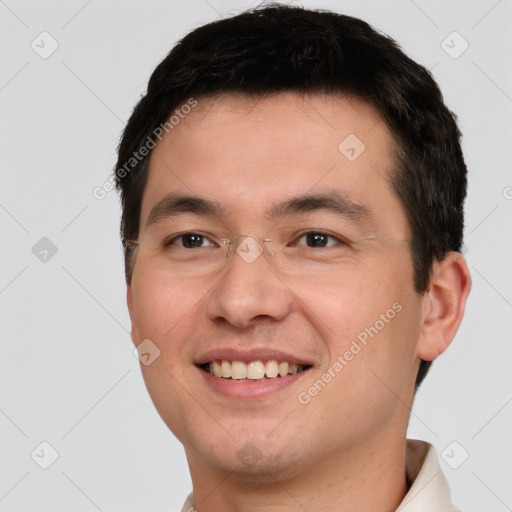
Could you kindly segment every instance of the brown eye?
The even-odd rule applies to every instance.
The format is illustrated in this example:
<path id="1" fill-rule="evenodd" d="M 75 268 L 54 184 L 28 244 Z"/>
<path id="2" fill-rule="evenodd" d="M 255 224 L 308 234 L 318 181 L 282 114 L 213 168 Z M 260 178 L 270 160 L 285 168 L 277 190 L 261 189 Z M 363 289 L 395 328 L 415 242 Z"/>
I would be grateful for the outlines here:
<path id="1" fill-rule="evenodd" d="M 325 247 L 328 241 L 328 236 L 322 233 L 309 233 L 306 235 L 306 239 L 308 246 L 317 247 Z"/>
<path id="2" fill-rule="evenodd" d="M 173 237 L 165 243 L 165 246 L 170 246 L 174 245 L 180 247 L 188 249 L 195 249 L 204 247 L 203 244 L 206 240 L 210 242 L 210 246 L 213 245 L 206 236 L 198 233 L 190 232 Z"/>
<path id="3" fill-rule="evenodd" d="M 310 231 L 301 235 L 298 240 L 297 245 L 304 245 L 299 242 L 304 239 L 306 247 L 315 248 L 324 248 L 340 244 L 342 245 L 346 245 L 346 242 L 339 238 L 327 233 L 315 231 Z"/>

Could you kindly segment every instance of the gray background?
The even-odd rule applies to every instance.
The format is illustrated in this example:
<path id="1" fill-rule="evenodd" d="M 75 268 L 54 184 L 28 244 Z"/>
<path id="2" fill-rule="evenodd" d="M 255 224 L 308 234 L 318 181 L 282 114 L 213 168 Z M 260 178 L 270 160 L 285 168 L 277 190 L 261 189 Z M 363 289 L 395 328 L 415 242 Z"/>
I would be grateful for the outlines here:
<path id="1" fill-rule="evenodd" d="M 2 254 L 0 294 L 2 328 L 0 370 L 0 511 L 178 511 L 191 487 L 182 447 L 167 430 L 147 395 L 129 336 L 121 248 L 118 236 L 119 203 L 114 191 L 101 201 L 94 198 L 91 191 L 105 182 L 114 164 L 118 137 L 153 68 L 185 33 L 203 23 L 258 4 L 254 1 L 202 0 L 159 1 L 83 0 L 23 2 L 0 0 L 1 32 L 0 92 L 1 166 L 0 213 Z M 501 512 L 512 509 L 511 465 L 512 455 L 511 315 L 512 311 L 512 234 L 512 176 L 510 163 L 512 96 L 511 0 L 447 1 L 333 1 L 302 1 L 303 6 L 327 8 L 361 17 L 398 40 L 410 56 L 432 70 L 451 109 L 459 116 L 469 173 L 469 194 L 467 202 L 466 253 L 474 281 L 465 319 L 452 347 L 436 363 L 415 400 L 408 435 L 434 443 L 457 505 L 467 511 Z M 42 469 L 53 461 L 52 446 L 59 456 L 47 469 Z"/>

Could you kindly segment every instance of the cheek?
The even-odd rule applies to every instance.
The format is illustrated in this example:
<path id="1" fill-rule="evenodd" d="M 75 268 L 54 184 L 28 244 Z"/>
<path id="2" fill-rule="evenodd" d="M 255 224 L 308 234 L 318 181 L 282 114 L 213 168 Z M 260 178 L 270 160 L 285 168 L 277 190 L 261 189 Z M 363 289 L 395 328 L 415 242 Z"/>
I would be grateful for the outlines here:
<path id="1" fill-rule="evenodd" d="M 347 436 L 354 435 L 354 441 L 365 433 L 378 432 L 384 424 L 389 424 L 409 411 L 404 405 L 410 403 L 416 371 L 414 346 L 419 334 L 419 300 L 412 300 L 410 295 L 390 294 L 396 301 L 383 301 L 380 306 L 375 301 L 368 303 L 354 301 L 338 314 L 337 335 L 325 338 L 329 347 L 330 359 L 315 378 L 305 386 L 304 392 L 316 397 L 311 399 L 312 414 L 323 417 L 322 422 L 330 425 L 329 431 L 336 438 L 341 427 Z M 329 381 L 325 386 L 317 381 L 324 378 Z"/>
<path id="2" fill-rule="evenodd" d="M 354 396 L 381 411 L 383 404 L 393 408 L 409 402 L 410 394 L 413 390 L 417 367 L 416 362 L 416 345 L 420 334 L 421 318 L 421 304 L 420 297 L 409 289 L 392 288 L 386 295 L 382 289 L 375 292 L 381 297 L 387 297 L 378 304 L 374 303 L 364 314 L 364 326 L 350 337 L 345 339 L 343 344 L 345 359 L 352 358 L 347 369 L 351 375 Z M 350 355 L 355 351 L 357 355 Z"/>
<path id="3" fill-rule="evenodd" d="M 323 361 L 324 369 L 331 367 L 340 356 L 351 369 L 350 373 L 354 372 L 353 378 L 358 378 L 362 387 L 361 392 L 368 392 L 368 382 L 377 378 L 369 371 L 373 369 L 392 383 L 395 375 L 400 379 L 409 379 L 414 368 L 416 343 L 419 337 L 421 317 L 421 298 L 414 292 L 410 259 L 407 253 L 401 253 L 385 261 L 372 264 L 361 265 L 323 285 L 321 291 L 306 282 L 296 283 L 295 288 L 297 293 L 306 304 L 310 322 L 314 324 L 325 340 L 329 358 Z"/>
<path id="4" fill-rule="evenodd" d="M 192 284 L 178 281 L 170 282 L 160 274 L 138 271 L 132 276 L 132 321 L 138 344 L 148 338 L 159 348 L 159 356 L 149 365 L 140 365 L 145 384 L 151 398 L 162 419 L 170 429 L 180 439 L 186 436 L 187 428 L 182 417 L 177 411 L 187 411 L 187 417 L 192 418 L 196 415 L 200 421 L 200 412 L 193 406 L 191 382 L 187 375 L 187 341 L 195 332 L 197 308 L 201 298 L 200 290 Z"/>
<path id="5" fill-rule="evenodd" d="M 398 292 L 390 286 L 388 280 L 393 278 L 387 274 L 384 278 L 370 266 L 361 263 L 349 267 L 340 273 L 323 280 L 320 284 L 313 279 L 302 277 L 296 281 L 287 283 L 288 286 L 307 308 L 303 308 L 303 313 L 316 328 L 324 340 L 329 340 L 328 346 L 331 357 L 343 352 L 348 344 L 369 326 L 379 319 L 379 315 L 392 307 Z"/>
<path id="6" fill-rule="evenodd" d="M 175 337 L 173 333 L 181 327 L 194 312 L 194 308 L 200 300 L 201 293 L 191 282 L 177 281 L 170 282 L 169 278 L 159 273 L 150 273 L 134 272 L 132 280 L 132 321 L 135 333 L 139 339 L 149 338 L 163 348 L 175 346 L 170 342 Z"/>

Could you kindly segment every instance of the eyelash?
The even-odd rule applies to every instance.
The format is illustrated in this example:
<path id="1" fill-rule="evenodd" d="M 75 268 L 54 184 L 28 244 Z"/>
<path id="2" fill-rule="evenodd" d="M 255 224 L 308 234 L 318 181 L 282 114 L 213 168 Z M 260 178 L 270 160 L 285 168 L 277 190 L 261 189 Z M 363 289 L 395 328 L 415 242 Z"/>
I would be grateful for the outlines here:
<path id="1" fill-rule="evenodd" d="M 318 230 L 311 230 L 302 232 L 294 239 L 294 243 L 299 240 L 308 235 L 312 234 L 325 236 L 334 240 L 338 243 L 333 245 L 328 245 L 325 247 L 318 247 L 322 249 L 332 247 L 338 245 L 346 246 L 351 245 L 349 241 L 343 238 L 324 231 Z M 210 238 L 206 235 L 199 232 L 191 231 L 189 232 L 185 232 L 174 236 L 164 242 L 164 247 L 168 247 L 175 244 L 173 243 L 177 240 L 182 239 L 187 236 L 196 235 L 208 240 L 211 242 Z M 191 248 L 187 248 L 182 245 L 178 247 L 181 247 L 188 249 L 193 249 Z M 315 248 L 314 246 L 309 248 Z"/>

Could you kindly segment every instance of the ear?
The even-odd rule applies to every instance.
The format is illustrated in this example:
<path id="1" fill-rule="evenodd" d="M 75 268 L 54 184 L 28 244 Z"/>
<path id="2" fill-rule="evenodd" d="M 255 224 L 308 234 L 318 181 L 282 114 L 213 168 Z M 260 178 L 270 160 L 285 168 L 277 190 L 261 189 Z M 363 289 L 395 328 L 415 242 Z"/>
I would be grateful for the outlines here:
<path id="1" fill-rule="evenodd" d="M 471 288 L 471 278 L 465 258 L 460 252 L 449 252 L 443 260 L 434 264 L 429 290 L 425 294 L 423 300 L 423 316 L 420 336 L 417 347 L 417 355 L 421 360 L 431 361 L 444 352 L 454 338 L 463 317 L 466 301 Z"/>
<path id="2" fill-rule="evenodd" d="M 128 306 L 129 314 L 131 321 L 131 338 L 134 345 L 137 346 L 139 342 L 138 343 L 138 338 L 135 331 L 133 317 L 133 306 L 132 289 L 130 283 L 127 287 L 127 304 Z"/>

